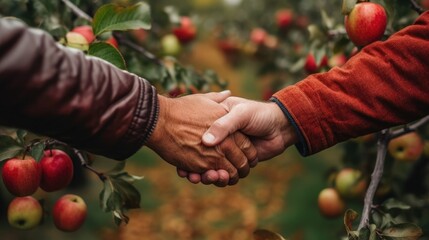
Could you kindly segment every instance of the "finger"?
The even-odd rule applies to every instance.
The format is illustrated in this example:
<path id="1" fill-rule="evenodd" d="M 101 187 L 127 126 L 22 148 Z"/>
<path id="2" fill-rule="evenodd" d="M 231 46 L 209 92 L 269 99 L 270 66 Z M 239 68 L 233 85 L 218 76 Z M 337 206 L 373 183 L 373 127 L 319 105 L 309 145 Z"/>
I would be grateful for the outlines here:
<path id="1" fill-rule="evenodd" d="M 201 175 L 197 173 L 189 173 L 187 179 L 188 177 L 188 180 L 192 183 L 197 184 L 201 182 Z"/>
<path id="2" fill-rule="evenodd" d="M 230 162 L 227 155 L 226 157 L 226 152 L 225 152 L 222 150 L 220 145 L 219 145 L 215 147 L 215 148 L 218 153 L 222 155 L 225 155 L 225 158 L 216 160 L 216 169 L 220 170 L 224 170 L 227 173 L 229 181 L 232 179 L 235 181 L 238 181 L 239 177 L 238 169 Z M 243 156 L 245 155 L 243 154 L 242 154 Z"/>
<path id="3" fill-rule="evenodd" d="M 224 101 L 226 99 L 231 96 L 231 91 L 229 90 L 224 90 L 226 91 L 218 92 L 212 92 L 204 94 L 204 96 L 218 103 L 220 103 Z"/>
<path id="4" fill-rule="evenodd" d="M 220 187 L 224 187 L 228 185 L 230 181 L 229 173 L 226 171 L 221 169 L 217 171 L 219 177 L 218 181 L 214 183 L 215 186 Z M 238 177 L 237 180 L 234 182 L 238 182 Z"/>
<path id="5" fill-rule="evenodd" d="M 217 147 L 225 156 L 228 161 L 235 167 L 238 172 L 239 177 L 241 178 L 245 177 L 249 174 L 250 168 L 247 157 L 246 156 L 236 143 L 233 136 L 230 136 L 224 141 L 219 145 Z M 223 169 L 228 170 L 224 168 L 219 168 L 219 169 Z"/>
<path id="6" fill-rule="evenodd" d="M 234 138 L 236 145 L 239 147 L 246 157 L 248 161 L 249 166 L 251 167 L 255 167 L 258 162 L 258 152 L 256 148 L 248 137 L 240 132 L 237 132 L 232 135 Z"/>
<path id="7" fill-rule="evenodd" d="M 188 176 L 188 172 L 184 170 L 177 168 L 177 172 L 178 176 L 184 178 Z"/>
<path id="8" fill-rule="evenodd" d="M 233 108 L 230 112 L 225 115 L 214 122 L 204 134 L 202 138 L 202 142 L 207 146 L 214 146 L 218 144 L 222 141 L 229 135 L 233 133 L 242 127 L 246 121 L 246 117 L 241 114 Z"/>
<path id="9" fill-rule="evenodd" d="M 219 179 L 219 175 L 217 171 L 215 170 L 209 170 L 204 173 L 203 173 L 201 177 L 201 181 L 202 183 L 207 185 L 216 183 Z"/>

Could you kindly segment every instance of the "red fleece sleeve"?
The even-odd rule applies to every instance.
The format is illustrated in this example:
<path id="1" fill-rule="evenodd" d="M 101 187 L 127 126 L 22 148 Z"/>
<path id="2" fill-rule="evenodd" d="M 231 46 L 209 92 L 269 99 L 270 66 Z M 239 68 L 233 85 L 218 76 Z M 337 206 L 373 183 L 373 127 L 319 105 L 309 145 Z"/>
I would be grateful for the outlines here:
<path id="1" fill-rule="evenodd" d="M 427 11 L 420 16 L 414 24 L 405 28 L 393 35 L 387 41 L 374 43 L 364 48 L 340 68 L 336 67 L 325 73 L 312 75 L 292 86 L 287 87 L 274 94 L 274 99 L 285 112 L 287 116 L 295 126 L 301 139 L 298 147 L 303 155 L 313 154 L 347 139 L 378 131 L 388 127 L 407 123 L 429 114 L 429 12 Z"/>

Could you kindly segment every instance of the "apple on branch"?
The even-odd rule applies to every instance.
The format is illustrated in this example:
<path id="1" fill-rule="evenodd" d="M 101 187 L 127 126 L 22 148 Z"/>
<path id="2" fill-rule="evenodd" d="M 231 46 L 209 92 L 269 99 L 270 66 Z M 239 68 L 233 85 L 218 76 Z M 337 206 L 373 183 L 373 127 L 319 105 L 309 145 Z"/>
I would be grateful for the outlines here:
<path id="1" fill-rule="evenodd" d="M 39 225 L 43 216 L 43 211 L 41 206 L 39 202 L 34 198 L 30 196 L 24 197 L 17 197 L 12 200 L 9 205 L 7 211 L 7 218 L 10 225 L 16 228 L 25 230 L 27 229 L 31 229 Z"/>
<path id="2" fill-rule="evenodd" d="M 343 200 L 335 188 L 325 188 L 319 193 L 318 198 L 318 206 L 320 211 L 322 215 L 329 218 L 333 218 L 341 216 L 344 213 L 345 209 L 345 204 Z"/>
<path id="3" fill-rule="evenodd" d="M 5 186 L 10 193 L 16 196 L 20 196 L 21 197 L 31 195 L 38 189 L 40 183 L 41 177 L 41 170 L 39 165 L 32 156 L 27 155 L 22 159 L 18 157 L 7 160 L 2 169 L 2 178 Z"/>
<path id="4" fill-rule="evenodd" d="M 191 18 L 190 18 L 186 16 L 182 16 L 180 22 L 180 26 L 173 28 L 173 33 L 178 39 L 182 44 L 187 43 L 191 41 L 195 38 L 197 30 L 192 21 Z"/>
<path id="5" fill-rule="evenodd" d="M 357 46 L 361 47 L 369 44 L 373 42 L 381 39 L 385 31 L 387 23 L 387 16 L 386 12 L 382 6 L 378 4 L 370 2 L 362 2 L 357 4 L 349 14 L 345 16 L 345 28 L 348 35 L 351 41 Z"/>
<path id="6" fill-rule="evenodd" d="M 398 137 L 391 140 L 388 145 L 388 151 L 393 158 L 399 161 L 413 162 L 419 159 L 423 153 L 424 149 L 424 142 L 421 136 L 416 132 L 411 132 Z"/>
<path id="7" fill-rule="evenodd" d="M 367 181 L 363 177 L 361 171 L 356 169 L 350 168 L 345 168 L 340 170 L 337 175 L 335 179 L 335 186 L 337 190 L 342 197 L 349 198 L 355 198 L 363 196 L 367 187 Z"/>
<path id="8" fill-rule="evenodd" d="M 71 159 L 68 154 L 61 150 L 57 149 L 51 150 L 45 150 L 42 158 L 39 163 L 41 167 L 42 172 L 40 186 L 43 190 L 47 192 L 51 192 L 59 190 L 65 188 L 71 181 L 73 177 L 73 163 Z"/>
<path id="9" fill-rule="evenodd" d="M 57 228 L 62 231 L 68 232 L 72 232 L 78 230 L 84 222 L 86 218 L 87 214 L 87 206 L 83 199 L 80 196 L 72 194 L 66 194 L 59 198 L 56 202 L 54 206 L 52 211 L 54 223 Z"/>

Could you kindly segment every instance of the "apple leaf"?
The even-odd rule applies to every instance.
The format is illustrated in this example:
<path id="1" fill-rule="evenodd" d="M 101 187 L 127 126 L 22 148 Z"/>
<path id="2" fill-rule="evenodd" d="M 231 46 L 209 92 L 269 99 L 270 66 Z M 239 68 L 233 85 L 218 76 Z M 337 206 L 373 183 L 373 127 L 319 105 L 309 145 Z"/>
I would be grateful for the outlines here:
<path id="1" fill-rule="evenodd" d="M 18 129 L 16 133 L 17 137 L 17 141 L 22 145 L 26 144 L 25 143 L 25 138 L 27 134 L 27 131 L 20 129 Z"/>
<path id="2" fill-rule="evenodd" d="M 395 199 L 391 198 L 390 198 L 383 203 L 382 207 L 387 210 L 393 209 L 408 210 L 412 208 L 408 205 Z"/>
<path id="3" fill-rule="evenodd" d="M 410 223 L 401 223 L 388 228 L 384 229 L 381 235 L 390 238 L 388 239 L 401 240 L 416 240 L 420 238 L 423 234 L 423 233 L 422 229 L 414 224 Z"/>
<path id="4" fill-rule="evenodd" d="M 91 44 L 88 51 L 88 54 L 105 60 L 111 63 L 117 67 L 121 69 L 126 69 L 126 66 L 125 61 L 122 55 L 116 48 L 111 45 L 107 43 L 101 42 L 98 42 Z"/>
<path id="5" fill-rule="evenodd" d="M 342 13 L 343 15 L 347 15 L 352 11 L 355 6 L 357 1 L 355 0 L 343 0 L 342 5 Z"/>
<path id="6" fill-rule="evenodd" d="M 134 5 L 126 7 L 115 4 L 108 4 L 104 5 L 97 10 L 93 19 L 92 28 L 93 26 L 94 34 L 97 36 L 105 32 L 114 31 L 124 31 L 143 28 L 144 29 L 150 29 L 151 25 L 151 21 L 150 8 L 148 4 L 143 2 L 140 2 Z"/>
<path id="7" fill-rule="evenodd" d="M 36 161 L 40 161 L 43 155 L 45 147 L 46 147 L 45 143 L 41 141 L 32 146 L 30 150 L 30 154 Z"/>
<path id="8" fill-rule="evenodd" d="M 254 240 L 287 240 L 281 236 L 277 233 L 272 232 L 268 230 L 260 229 L 259 229 L 255 231 L 254 232 L 253 234 Z"/>
<path id="9" fill-rule="evenodd" d="M 105 174 L 104 187 L 99 196 L 100 202 L 100 206 L 104 212 L 112 212 L 115 224 L 119 225 L 123 222 L 128 223 L 129 218 L 125 214 L 126 209 L 140 208 L 140 203 L 141 197 L 139 191 L 132 184 L 137 180 L 143 179 L 140 177 L 131 175 L 123 170 L 125 166 L 125 163 L 120 163 L 114 168 Z"/>
<path id="10" fill-rule="evenodd" d="M 24 151 L 24 146 L 11 137 L 6 135 L 0 135 L 0 161 L 2 161 L 16 156 L 20 154 Z"/>

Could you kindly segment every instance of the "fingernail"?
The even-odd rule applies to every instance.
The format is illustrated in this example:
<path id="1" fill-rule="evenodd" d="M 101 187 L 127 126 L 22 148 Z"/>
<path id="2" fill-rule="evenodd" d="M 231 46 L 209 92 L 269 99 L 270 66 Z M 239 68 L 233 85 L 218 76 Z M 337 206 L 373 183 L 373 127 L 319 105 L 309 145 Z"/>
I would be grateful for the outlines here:
<path id="1" fill-rule="evenodd" d="M 219 93 L 223 94 L 229 94 L 232 92 L 229 90 L 225 90 Z"/>
<path id="2" fill-rule="evenodd" d="M 207 133 L 203 135 L 203 141 L 207 143 L 213 143 L 215 139 L 215 136 L 214 135 L 210 133 Z"/>

